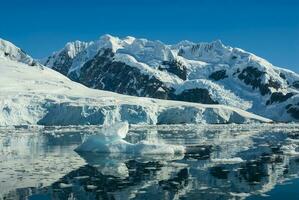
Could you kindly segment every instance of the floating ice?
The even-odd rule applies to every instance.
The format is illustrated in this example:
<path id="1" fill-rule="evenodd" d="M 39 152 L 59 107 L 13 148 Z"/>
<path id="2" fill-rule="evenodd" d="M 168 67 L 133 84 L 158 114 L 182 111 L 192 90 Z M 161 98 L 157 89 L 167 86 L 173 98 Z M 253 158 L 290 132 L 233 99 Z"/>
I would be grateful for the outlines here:
<path id="1" fill-rule="evenodd" d="M 245 161 L 241 158 L 239 157 L 235 157 L 233 158 L 228 158 L 218 159 L 214 158 L 216 159 L 211 159 L 212 162 L 226 164 L 234 164 L 243 162 Z"/>
<path id="2" fill-rule="evenodd" d="M 281 147 L 281 151 L 282 150 L 284 154 L 294 156 L 299 156 L 299 151 L 296 150 L 299 148 L 298 145 L 294 144 L 290 143 L 292 144 L 285 145 Z"/>
<path id="3" fill-rule="evenodd" d="M 123 139 L 125 138 L 127 134 L 129 129 L 129 125 L 128 122 L 118 122 L 120 123 L 116 123 L 111 126 L 105 125 L 103 128 L 102 134 L 106 136 L 107 137 L 118 138 Z"/>
<path id="4" fill-rule="evenodd" d="M 161 142 L 155 143 L 151 141 L 142 141 L 138 143 L 134 144 L 128 142 L 124 140 L 128 132 L 128 122 L 121 122 L 114 124 L 109 128 L 105 127 L 103 131 L 95 135 L 88 137 L 80 146 L 75 149 L 75 151 L 80 152 L 87 152 L 110 153 L 123 153 L 143 155 L 154 154 L 185 154 L 185 146 L 166 144 Z"/>
<path id="5" fill-rule="evenodd" d="M 61 188 L 68 188 L 74 186 L 72 184 L 60 183 L 59 186 Z"/>

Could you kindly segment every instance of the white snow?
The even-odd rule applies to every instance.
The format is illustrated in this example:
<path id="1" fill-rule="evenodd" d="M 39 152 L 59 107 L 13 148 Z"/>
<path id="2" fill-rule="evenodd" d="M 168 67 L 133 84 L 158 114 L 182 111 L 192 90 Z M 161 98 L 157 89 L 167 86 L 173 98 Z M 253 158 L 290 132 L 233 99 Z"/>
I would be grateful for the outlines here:
<path id="1" fill-rule="evenodd" d="M 284 154 L 289 155 L 295 156 L 299 156 L 299 146 L 295 143 L 291 143 L 286 145 L 285 145 L 281 147 L 281 151 L 282 150 Z"/>
<path id="2" fill-rule="evenodd" d="M 144 141 L 134 144 L 127 142 L 122 139 L 112 139 L 108 137 L 103 137 L 103 135 L 92 135 L 83 143 L 74 150 L 80 152 L 86 152 L 109 153 L 124 153 L 137 155 L 168 154 L 174 155 L 175 154 L 185 154 L 185 149 L 183 146 L 166 144 L 160 143 L 153 143 L 148 141 Z"/>
<path id="3" fill-rule="evenodd" d="M 115 55 L 114 60 L 117 61 L 122 62 L 133 67 L 139 68 L 138 69 L 142 72 L 140 73 L 151 75 L 149 76 L 154 76 L 158 79 L 165 83 L 166 85 L 170 86 L 175 87 L 176 84 L 179 84 L 183 82 L 183 81 L 176 76 L 177 75 L 170 74 L 166 72 L 158 70 L 156 70 L 148 65 L 143 63 L 138 62 L 135 58 L 131 56 L 126 54 L 119 53 Z"/>
<path id="4" fill-rule="evenodd" d="M 30 65 L 37 64 L 37 63 L 34 59 L 29 56 L 21 49 L 15 46 L 15 45 L 8 41 L 4 40 L 0 38 L 0 57 L 4 59 L 16 61 L 24 63 Z"/>
<path id="5" fill-rule="evenodd" d="M 233 158 L 228 158 L 218 159 L 214 158 L 216 159 L 211 159 L 212 162 L 224 164 L 234 164 L 243 162 L 245 161 L 241 158 L 239 157 L 235 157 Z"/>
<path id="6" fill-rule="evenodd" d="M 109 153 L 125 153 L 138 155 L 159 154 L 185 154 L 185 147 L 178 145 L 165 144 L 161 142 L 144 141 L 134 144 L 128 142 L 124 140 L 128 131 L 128 123 L 121 122 L 123 123 L 118 123 L 112 124 L 101 132 L 94 135 L 88 137 L 86 141 L 85 141 L 79 146 L 74 151 L 81 152 L 86 152 Z"/>
<path id="7" fill-rule="evenodd" d="M 69 188 L 73 186 L 72 184 L 60 183 L 59 186 L 61 188 Z"/>
<path id="8" fill-rule="evenodd" d="M 239 109 L 221 105 L 207 105 L 191 103 L 161 100 L 128 96 L 105 91 L 90 89 L 80 84 L 74 82 L 52 69 L 35 66 L 30 66 L 18 62 L 0 58 L 0 126 L 28 124 L 53 125 L 67 125 L 110 124 L 116 121 L 127 121 L 132 124 L 199 123 L 238 123 L 261 122 L 270 122 L 271 120 L 255 115 Z"/>
<path id="9" fill-rule="evenodd" d="M 107 124 L 103 126 L 103 130 L 101 132 L 102 135 L 108 138 L 117 139 L 124 139 L 126 136 L 128 132 L 129 128 L 129 124 L 126 122 L 117 122 L 119 123 L 109 124 L 107 126 Z"/>
<path id="10" fill-rule="evenodd" d="M 160 41 L 153 41 L 131 37 L 120 38 L 109 35 L 104 35 L 98 40 L 87 43 L 80 43 L 80 48 L 69 48 L 69 45 L 75 46 L 79 42 L 69 43 L 61 51 L 53 54 L 50 58 L 50 63 L 46 63 L 47 66 L 52 67 L 54 61 L 64 62 L 63 58 L 58 53 L 65 51 L 70 55 L 72 64 L 69 73 L 75 70 L 80 77 L 80 69 L 87 61 L 92 59 L 101 49 L 110 48 L 115 53 L 114 57 L 115 61 L 122 62 L 137 68 L 143 73 L 153 76 L 164 83 L 169 87 L 175 89 L 177 94 L 185 90 L 195 88 L 207 88 L 211 93 L 212 97 L 220 103 L 249 111 L 277 121 L 297 121 L 287 111 L 285 108 L 288 104 L 295 104 L 299 103 L 299 99 L 298 95 L 287 102 L 279 103 L 279 105 L 270 106 L 265 104 L 270 99 L 270 95 L 261 95 L 258 88 L 254 89 L 242 81 L 234 74 L 237 70 L 241 71 L 250 65 L 265 74 L 260 79 L 261 84 L 267 84 L 271 81 L 281 85 L 281 89 L 269 88 L 273 92 L 282 92 L 285 94 L 289 92 L 299 93 L 298 89 L 289 86 L 299 79 L 299 75 L 289 70 L 277 67 L 273 65 L 266 60 L 239 48 L 235 48 L 225 45 L 219 40 L 208 43 L 203 42 L 199 43 L 195 43 L 188 41 L 182 41 L 173 45 L 166 45 Z M 187 69 L 187 80 L 185 81 L 173 74 L 157 69 L 165 61 L 170 61 L 176 60 L 182 63 Z M 210 81 L 209 75 L 217 70 L 225 70 L 228 78 L 218 81 Z M 285 77 L 285 79 L 281 77 L 282 73 Z M 74 52 L 74 49 L 79 50 Z"/>
<path id="11" fill-rule="evenodd" d="M 205 79 L 196 79 L 194 80 L 186 81 L 182 84 L 178 85 L 176 91 L 174 93 L 179 94 L 187 90 L 198 88 L 207 89 L 211 95 L 212 99 L 215 101 L 219 102 L 220 104 L 227 105 L 234 107 L 240 108 L 244 110 L 246 110 L 252 107 L 252 103 L 241 98 L 237 96 L 231 91 L 227 90 L 222 86 L 215 83 L 209 80 Z"/>
<path id="12" fill-rule="evenodd" d="M 159 65 L 161 61 L 174 59 L 174 55 L 170 48 L 159 41 L 150 41 L 146 39 L 135 39 L 131 44 L 122 49 L 118 49 L 117 53 L 127 54 L 133 56 L 134 56 L 137 61 L 145 63 L 151 66 L 155 66 Z"/>

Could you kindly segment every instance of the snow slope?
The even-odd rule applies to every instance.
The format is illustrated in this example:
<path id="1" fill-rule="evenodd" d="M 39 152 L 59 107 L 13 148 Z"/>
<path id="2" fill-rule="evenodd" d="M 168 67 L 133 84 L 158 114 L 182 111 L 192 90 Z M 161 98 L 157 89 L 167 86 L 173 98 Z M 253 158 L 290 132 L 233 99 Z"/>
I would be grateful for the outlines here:
<path id="1" fill-rule="evenodd" d="M 240 108 L 277 121 L 299 121 L 299 75 L 289 70 L 277 67 L 262 58 L 238 48 L 226 46 L 219 40 L 208 43 L 195 43 L 187 41 L 183 41 L 173 45 L 166 45 L 159 41 L 153 41 L 131 37 L 121 38 L 105 35 L 93 42 L 70 42 L 61 50 L 48 57 L 44 63 L 47 66 L 66 75 L 73 80 L 81 83 L 91 88 L 106 90 L 135 96 L 139 96 L 212 104 L 218 103 Z"/>
<path id="2" fill-rule="evenodd" d="M 4 40 L 0 38 L 0 57 L 11 60 L 16 61 L 27 64 L 32 66 L 37 65 L 35 66 L 40 66 L 40 64 L 28 55 L 21 49 L 15 46 L 15 45 L 8 41 Z"/>
<path id="3" fill-rule="evenodd" d="M 132 124 L 162 124 L 185 123 L 238 123 L 261 122 L 270 122 L 271 120 L 255 115 L 239 109 L 221 105 L 207 105 L 145 98 L 128 96 L 100 90 L 90 89 L 78 83 L 72 81 L 61 74 L 49 68 L 45 68 L 37 66 L 30 66 L 26 64 L 11 60 L 4 57 L 0 57 L 0 126 L 29 124 L 50 125 L 72 125 L 95 124 L 108 124 L 117 121 L 127 121 Z"/>

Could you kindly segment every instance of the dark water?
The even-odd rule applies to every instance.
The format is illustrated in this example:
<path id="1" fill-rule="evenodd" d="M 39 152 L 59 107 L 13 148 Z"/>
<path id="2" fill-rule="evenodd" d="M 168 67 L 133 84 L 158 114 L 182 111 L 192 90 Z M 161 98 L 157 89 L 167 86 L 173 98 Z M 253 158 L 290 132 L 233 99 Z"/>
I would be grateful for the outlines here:
<path id="1" fill-rule="evenodd" d="M 191 146 L 197 145 L 191 149 L 192 153 L 184 155 L 163 156 L 151 155 L 139 157 L 126 154 L 78 154 L 72 150 L 87 136 L 97 131 L 96 127 L 48 128 L 32 128 L 0 129 L 0 199 L 145 199 L 299 199 L 299 148 L 299 129 L 295 126 L 262 126 L 232 126 L 190 127 L 184 126 L 166 127 L 150 128 L 141 127 L 132 129 L 126 139 L 133 143 L 143 140 Z"/>

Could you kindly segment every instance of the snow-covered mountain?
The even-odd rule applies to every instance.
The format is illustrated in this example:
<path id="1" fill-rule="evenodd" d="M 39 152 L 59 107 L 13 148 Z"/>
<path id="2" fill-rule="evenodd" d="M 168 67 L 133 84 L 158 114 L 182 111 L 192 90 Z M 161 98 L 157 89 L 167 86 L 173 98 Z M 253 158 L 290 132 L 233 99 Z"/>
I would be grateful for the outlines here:
<path id="1" fill-rule="evenodd" d="M 153 41 L 128 37 L 122 39 L 108 35 L 104 35 L 98 40 L 90 42 L 70 42 L 61 50 L 46 58 L 43 64 L 67 76 L 73 80 L 92 88 L 106 90 L 128 95 L 194 102 L 209 104 L 222 104 L 243 109 L 268 118 L 279 121 L 299 121 L 299 75 L 289 70 L 280 68 L 253 54 L 240 49 L 223 45 L 220 40 L 209 43 L 196 43 L 184 41 L 174 45 L 166 45 L 159 41 Z"/>
<path id="2" fill-rule="evenodd" d="M 5 41 L 0 44 L 9 44 L 9 47 L 0 47 L 0 49 L 6 53 L 0 55 L 0 126 L 29 124 L 52 125 L 74 125 L 97 124 L 107 124 L 117 121 L 127 121 L 132 124 L 163 124 L 186 123 L 237 123 L 260 122 L 270 122 L 271 120 L 255 115 L 239 109 L 223 105 L 207 105 L 191 103 L 145 98 L 128 96 L 106 91 L 91 89 L 72 81 L 60 73 L 39 64 L 33 65 L 34 60 L 12 44 Z M 77 42 L 80 47 L 71 47 L 73 54 L 66 54 L 71 57 L 76 58 L 77 50 L 81 48 L 81 43 Z M 89 56 L 92 52 L 86 52 Z M 84 44 L 87 46 L 92 44 Z"/>
<path id="3" fill-rule="evenodd" d="M 38 62 L 28 55 L 27 53 L 10 42 L 2 39 L 0 37 L 0 56 L 2 59 L 13 60 L 11 61 L 16 61 L 27 64 L 31 66 L 41 66 Z"/>

